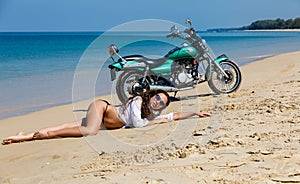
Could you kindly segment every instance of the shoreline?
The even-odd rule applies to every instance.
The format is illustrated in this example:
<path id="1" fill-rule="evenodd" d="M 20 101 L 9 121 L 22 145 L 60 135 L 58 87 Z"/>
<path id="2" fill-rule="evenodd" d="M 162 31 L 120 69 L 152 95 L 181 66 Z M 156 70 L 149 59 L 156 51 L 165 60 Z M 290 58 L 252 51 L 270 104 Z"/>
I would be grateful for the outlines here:
<path id="1" fill-rule="evenodd" d="M 4 57 L 4 66 L 0 82 L 0 86 L 2 94 L 1 98 L 0 119 L 22 115 L 29 113 L 64 104 L 72 103 L 72 95 L 74 75 L 74 67 L 81 63 L 79 59 L 86 47 L 93 39 L 89 37 L 74 36 L 70 37 L 65 37 L 63 33 L 62 36 L 55 37 L 42 36 L 40 41 L 35 37 L 23 37 L 27 41 L 22 41 L 17 38 L 13 38 L 14 42 L 6 45 L 14 44 L 17 48 L 15 53 L 10 53 L 9 48 L 3 47 L 2 52 L 6 55 L 7 50 L 10 57 Z M 206 40 L 217 56 L 225 53 L 233 60 L 241 66 L 247 63 L 262 59 L 261 55 L 268 54 L 278 54 L 291 51 L 298 50 L 300 41 L 299 33 L 280 34 L 282 33 L 263 33 L 255 34 L 248 33 L 212 34 L 208 33 L 199 36 L 207 37 Z M 124 55 L 131 54 L 138 52 L 145 54 L 163 55 L 173 48 L 163 44 L 158 44 L 151 41 L 146 43 L 147 47 L 143 43 L 130 45 L 128 49 L 124 49 Z M 102 69 L 107 66 L 102 65 L 102 56 L 98 56 L 98 50 L 96 53 L 96 48 L 106 53 L 105 49 L 102 50 L 102 46 L 98 46 L 92 49 L 91 54 L 88 54 L 87 59 L 93 61 L 91 65 L 87 63 L 86 69 L 82 69 L 83 72 L 90 69 L 95 70 L 102 66 Z M 108 80 L 97 80 L 97 84 L 93 85 L 97 88 L 95 91 L 97 97 L 104 94 L 110 94 L 112 89 Z M 126 42 L 131 40 L 126 35 L 119 38 Z M 43 46 L 38 48 L 34 47 L 36 39 Z M 45 44 L 48 40 L 54 43 L 53 46 L 49 45 Z M 17 68 L 16 72 L 11 72 L 10 67 Z M 26 42 L 31 46 L 27 48 L 22 45 Z M 44 50 L 49 50 L 48 54 L 42 54 Z M 138 38 L 145 39 L 144 36 L 137 35 Z M 63 54 L 61 49 L 67 51 Z M 178 44 L 183 43 L 179 39 Z M 28 53 L 28 49 L 33 50 Z M 22 60 L 24 53 L 26 56 Z M 87 71 L 87 76 L 91 73 Z M 104 89 L 108 89 L 100 94 Z M 59 44 L 59 47 L 54 46 Z M 67 44 L 71 42 L 74 44 Z M 81 93 L 85 97 L 84 93 Z"/>
<path id="2" fill-rule="evenodd" d="M 49 108 L 53 108 L 66 105 L 71 105 L 74 103 L 71 101 L 65 101 L 67 102 L 54 103 L 50 102 L 43 105 L 32 105 L 37 107 L 29 109 L 22 111 L 21 113 L 20 111 L 16 112 L 17 114 L 5 116 L 4 118 L 0 118 L 0 121 L 3 120 L 10 118 L 21 116 L 22 116 L 33 113 L 49 109 Z M 247 59 L 251 59 L 250 61 L 238 66 L 242 67 L 248 64 L 256 62 L 260 60 L 266 59 L 272 57 L 274 57 L 285 53 L 278 53 L 276 54 L 264 55 L 258 56 L 254 56 L 244 57 Z M 108 93 L 107 94 L 102 93 L 101 96 L 106 96 L 113 95 Z M 79 103 L 77 102 L 88 100 L 86 99 L 82 99 L 74 102 L 75 103 Z M 5 110 L 2 111 L 5 112 L 9 112 L 11 111 Z M 289 53 L 294 53 L 292 52 L 286 52 Z M 297 52 L 296 50 L 295 52 Z"/>
<path id="3" fill-rule="evenodd" d="M 172 102 L 166 111 L 192 111 L 199 110 L 208 111 L 215 114 L 214 118 L 194 118 L 137 129 L 104 130 L 93 136 L 82 138 L 74 138 L 54 139 L 19 143 L 2 146 L 0 150 L 0 183 L 8 184 L 37 183 L 41 181 L 48 183 L 100 183 L 173 183 L 240 183 L 247 183 L 300 182 L 299 170 L 300 160 L 299 136 L 300 126 L 300 118 L 299 114 L 300 106 L 300 51 L 278 55 L 250 63 L 241 67 L 243 79 L 240 89 L 235 93 L 220 96 L 202 95 L 211 93 L 206 84 L 192 91 L 184 91 L 179 93 L 180 101 Z M 86 109 L 91 101 L 87 100 L 76 103 L 53 107 L 21 116 L 0 120 L 0 139 L 13 135 L 19 131 L 30 132 L 38 130 L 42 128 L 76 120 L 84 116 L 84 112 L 73 113 L 72 109 Z M 101 97 L 116 105 L 117 101 L 115 94 Z M 206 144 L 205 138 L 210 138 Z"/>
<path id="4" fill-rule="evenodd" d="M 259 30 L 244 30 L 242 31 L 249 32 L 300 32 L 300 29 L 263 29 Z"/>

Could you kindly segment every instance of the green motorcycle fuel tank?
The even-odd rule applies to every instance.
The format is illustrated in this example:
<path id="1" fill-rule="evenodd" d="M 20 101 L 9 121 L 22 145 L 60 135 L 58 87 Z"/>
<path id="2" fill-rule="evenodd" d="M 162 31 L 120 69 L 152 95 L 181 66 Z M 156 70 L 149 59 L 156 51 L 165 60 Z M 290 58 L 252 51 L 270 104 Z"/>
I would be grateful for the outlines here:
<path id="1" fill-rule="evenodd" d="M 169 58 L 170 59 L 175 60 L 191 58 L 196 58 L 198 56 L 198 52 L 197 51 L 193 46 L 189 46 L 188 44 L 183 44 L 179 47 L 176 47 L 170 51 L 169 52 L 165 57 Z"/>
<path id="2" fill-rule="evenodd" d="M 195 58 L 199 55 L 197 51 L 194 47 L 184 43 L 184 44 L 171 50 L 165 55 L 166 60 L 162 65 L 149 69 L 154 73 L 163 75 L 168 75 L 172 74 L 172 65 L 174 61 L 182 59 Z M 144 70 L 144 66 L 136 60 L 127 60 L 126 65 L 120 58 L 118 61 L 114 63 L 109 66 L 110 69 L 115 69 L 118 71 L 128 68 L 138 70 Z M 127 59 L 128 56 L 123 57 Z"/>
<path id="3" fill-rule="evenodd" d="M 182 59 L 195 58 L 198 56 L 198 52 L 197 51 L 194 47 L 185 43 L 180 46 L 181 47 L 176 47 L 168 52 L 165 56 L 165 58 L 168 58 L 164 64 L 155 68 L 152 69 L 153 72 L 158 74 L 165 75 L 170 75 L 172 72 L 172 65 L 174 61 Z"/>

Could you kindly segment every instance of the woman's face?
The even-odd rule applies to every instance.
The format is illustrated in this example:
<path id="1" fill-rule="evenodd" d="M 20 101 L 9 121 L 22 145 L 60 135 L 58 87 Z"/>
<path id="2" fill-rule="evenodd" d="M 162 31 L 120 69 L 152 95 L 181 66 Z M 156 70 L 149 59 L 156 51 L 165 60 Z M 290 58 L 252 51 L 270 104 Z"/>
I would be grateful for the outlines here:
<path id="1" fill-rule="evenodd" d="M 158 93 L 160 94 L 157 94 L 150 98 L 150 105 L 153 110 L 160 110 L 166 107 L 166 102 L 167 104 L 168 99 L 166 95 L 162 93 Z"/>

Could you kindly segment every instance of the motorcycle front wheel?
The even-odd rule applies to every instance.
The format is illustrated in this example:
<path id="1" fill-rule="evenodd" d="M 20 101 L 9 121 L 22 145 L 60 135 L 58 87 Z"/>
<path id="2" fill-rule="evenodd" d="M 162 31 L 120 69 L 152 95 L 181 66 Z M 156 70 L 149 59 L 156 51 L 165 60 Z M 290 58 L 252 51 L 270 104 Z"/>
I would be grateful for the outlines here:
<path id="1" fill-rule="evenodd" d="M 239 87 L 241 83 L 242 78 L 240 70 L 237 64 L 233 61 L 229 60 L 226 60 L 219 63 L 220 67 L 224 70 L 227 75 L 227 77 L 226 77 L 219 71 L 218 71 L 217 67 L 213 67 L 210 72 L 210 68 L 208 67 L 206 71 L 206 75 L 209 76 L 208 84 L 212 91 L 219 95 L 221 93 L 226 94 L 231 93 L 237 90 Z"/>
<path id="2" fill-rule="evenodd" d="M 116 84 L 116 92 L 119 99 L 123 104 L 127 102 L 128 98 L 133 94 L 133 86 L 139 82 L 143 77 L 143 72 L 134 70 L 136 71 L 124 71 L 119 77 Z"/>

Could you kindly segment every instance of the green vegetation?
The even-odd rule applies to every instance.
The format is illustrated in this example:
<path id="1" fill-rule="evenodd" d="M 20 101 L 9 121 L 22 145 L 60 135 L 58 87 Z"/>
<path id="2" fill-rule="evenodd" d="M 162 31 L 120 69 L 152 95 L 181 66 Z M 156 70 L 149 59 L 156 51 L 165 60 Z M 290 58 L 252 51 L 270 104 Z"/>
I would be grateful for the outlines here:
<path id="1" fill-rule="evenodd" d="M 254 30 L 273 29 L 300 29 L 300 18 L 290 19 L 286 20 L 278 18 L 279 19 L 273 20 L 259 20 L 252 23 L 248 26 L 244 26 L 239 28 L 227 28 L 211 29 L 206 30 L 208 31 L 215 31 L 220 32 L 238 30 Z"/>
<path id="2" fill-rule="evenodd" d="M 251 25 L 243 27 L 245 29 L 251 30 L 264 29 L 295 29 L 300 28 L 300 18 L 291 19 L 285 20 L 279 18 L 275 20 L 259 20 L 252 23 Z"/>

